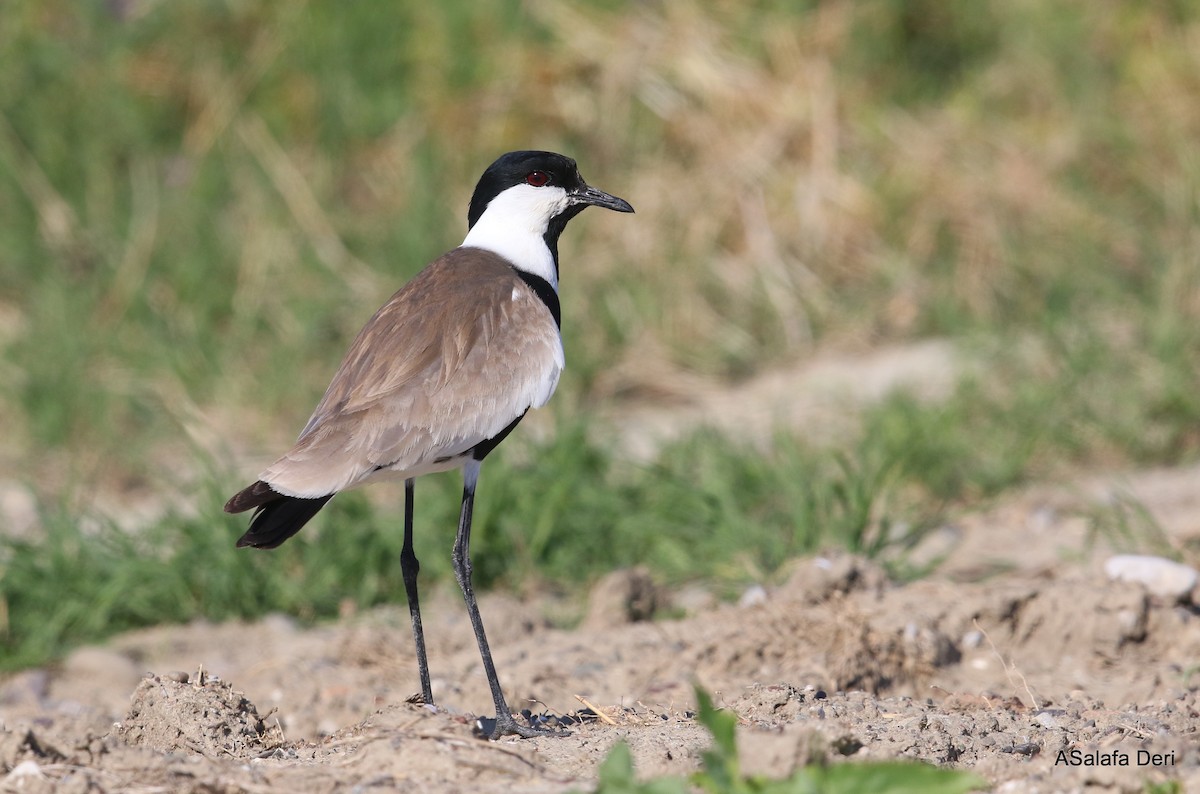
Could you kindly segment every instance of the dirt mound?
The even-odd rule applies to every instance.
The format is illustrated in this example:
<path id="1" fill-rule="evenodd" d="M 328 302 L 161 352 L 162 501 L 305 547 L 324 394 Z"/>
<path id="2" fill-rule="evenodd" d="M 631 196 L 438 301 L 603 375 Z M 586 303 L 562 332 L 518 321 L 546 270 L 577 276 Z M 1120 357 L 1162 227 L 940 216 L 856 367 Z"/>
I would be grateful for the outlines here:
<path id="1" fill-rule="evenodd" d="M 116 735 L 130 746 L 139 746 L 166 753 L 188 751 L 211 757 L 227 756 L 237 758 L 263 757 L 284 743 L 283 732 L 277 721 L 270 725 L 259 714 L 255 706 L 229 684 L 201 671 L 192 684 L 187 674 L 176 674 L 166 677 L 152 675 L 144 679 L 133 693 L 131 706 L 124 720 L 115 726 Z"/>

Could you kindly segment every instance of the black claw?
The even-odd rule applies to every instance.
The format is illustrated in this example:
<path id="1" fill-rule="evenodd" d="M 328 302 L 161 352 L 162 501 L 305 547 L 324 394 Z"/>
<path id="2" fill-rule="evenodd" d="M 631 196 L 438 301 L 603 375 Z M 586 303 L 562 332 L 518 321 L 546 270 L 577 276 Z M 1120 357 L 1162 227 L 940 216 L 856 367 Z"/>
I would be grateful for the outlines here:
<path id="1" fill-rule="evenodd" d="M 545 727 L 538 727 L 521 725 L 510 715 L 506 718 L 481 717 L 476 720 L 474 731 L 478 737 L 493 740 L 497 740 L 505 736 L 514 735 L 523 738 L 533 738 L 541 736 L 566 736 L 570 733 L 564 730 Z"/>

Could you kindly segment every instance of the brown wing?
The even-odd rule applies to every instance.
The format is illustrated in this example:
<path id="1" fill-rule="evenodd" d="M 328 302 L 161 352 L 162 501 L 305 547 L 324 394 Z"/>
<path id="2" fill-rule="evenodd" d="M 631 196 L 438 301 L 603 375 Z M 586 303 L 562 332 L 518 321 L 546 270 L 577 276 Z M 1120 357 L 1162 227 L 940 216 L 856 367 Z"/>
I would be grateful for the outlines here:
<path id="1" fill-rule="evenodd" d="M 294 448 L 268 468 L 259 478 L 286 495 L 314 498 L 358 484 L 383 468 L 397 476 L 416 476 L 496 435 L 528 408 L 543 405 L 553 391 L 564 363 L 557 326 L 548 308 L 503 258 L 482 249 L 458 248 L 439 258 L 396 293 L 360 331 Z"/>

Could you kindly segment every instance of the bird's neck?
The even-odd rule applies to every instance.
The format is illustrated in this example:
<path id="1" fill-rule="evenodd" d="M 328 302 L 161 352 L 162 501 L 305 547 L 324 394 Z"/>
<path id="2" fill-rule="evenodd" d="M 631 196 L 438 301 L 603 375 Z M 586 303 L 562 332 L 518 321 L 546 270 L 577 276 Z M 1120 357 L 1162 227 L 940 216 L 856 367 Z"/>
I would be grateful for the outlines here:
<path id="1" fill-rule="evenodd" d="M 544 232 L 491 221 L 486 214 L 471 229 L 462 243 L 462 247 L 475 247 L 493 252 L 510 262 L 516 269 L 545 280 L 556 292 L 558 287 L 557 239 L 548 243 Z"/>
<path id="2" fill-rule="evenodd" d="M 526 185 L 516 185 L 493 197 L 480 215 L 470 214 L 474 220 L 462 245 L 491 251 L 505 258 L 517 269 L 546 281 L 556 292 L 558 287 L 558 239 L 568 221 L 582 209 L 583 205 L 572 205 L 564 189 L 557 187 L 536 188 Z"/>

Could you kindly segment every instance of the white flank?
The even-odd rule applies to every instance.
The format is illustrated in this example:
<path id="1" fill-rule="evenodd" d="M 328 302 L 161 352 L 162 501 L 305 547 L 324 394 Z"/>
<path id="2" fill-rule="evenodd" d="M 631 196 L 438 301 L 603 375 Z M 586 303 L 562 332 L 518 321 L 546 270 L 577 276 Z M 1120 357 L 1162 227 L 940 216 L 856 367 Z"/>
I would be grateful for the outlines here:
<path id="1" fill-rule="evenodd" d="M 545 279 L 557 291 L 557 273 L 552 255 L 543 238 L 550 220 L 568 207 L 567 191 L 559 187 L 550 186 L 538 188 L 522 184 L 507 189 L 492 199 L 484 212 L 463 241 L 462 247 L 474 247 L 491 251 L 505 258 L 519 269 Z"/>
<path id="2" fill-rule="evenodd" d="M 564 363 L 561 358 L 561 344 L 558 353 L 559 359 L 556 363 L 556 367 L 547 374 L 547 379 L 542 383 L 542 388 L 530 402 L 530 407 L 535 409 L 540 408 L 547 404 L 549 400 L 555 391 L 564 367 Z"/>

